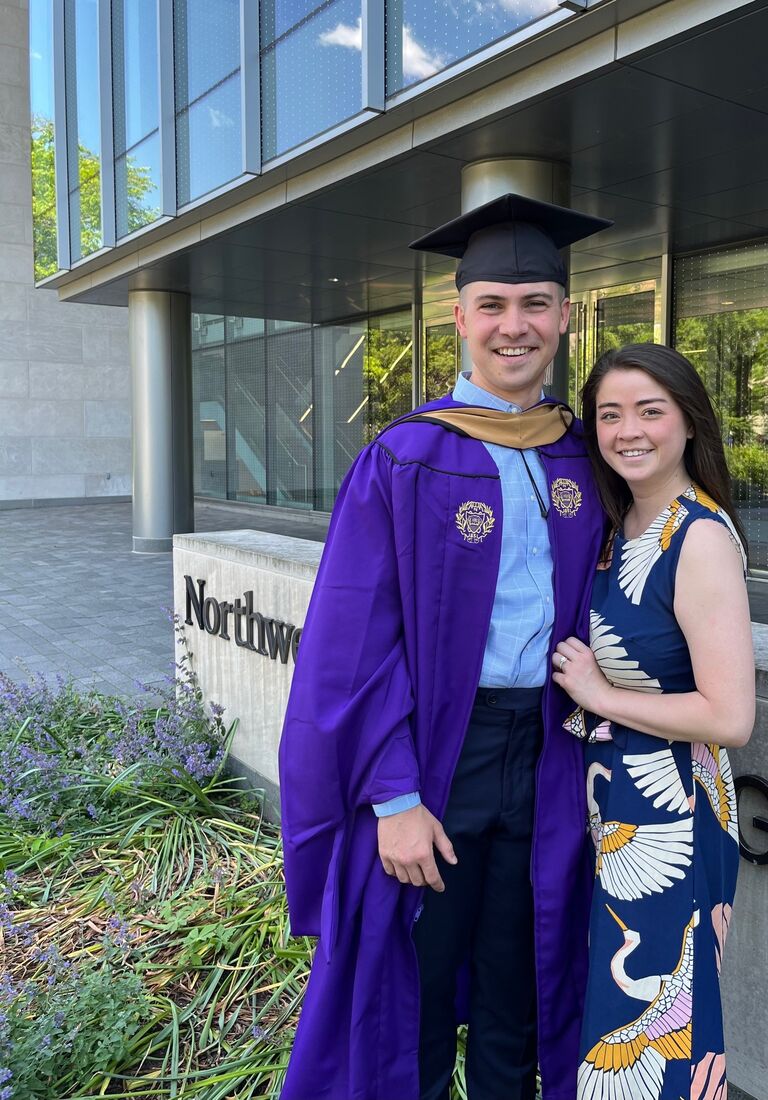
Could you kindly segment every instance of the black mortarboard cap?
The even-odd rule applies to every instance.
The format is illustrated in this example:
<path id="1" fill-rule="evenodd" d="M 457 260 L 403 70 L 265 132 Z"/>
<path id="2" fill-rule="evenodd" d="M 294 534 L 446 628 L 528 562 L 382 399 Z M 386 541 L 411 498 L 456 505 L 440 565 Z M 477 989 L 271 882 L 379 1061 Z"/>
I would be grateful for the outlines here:
<path id="1" fill-rule="evenodd" d="M 555 282 L 565 287 L 567 272 L 559 250 L 612 225 L 611 221 L 591 216 L 552 204 L 508 193 L 450 221 L 411 243 L 413 249 L 460 258 L 455 280 L 458 289 L 472 282 L 483 281 L 514 284 L 544 282 Z"/>

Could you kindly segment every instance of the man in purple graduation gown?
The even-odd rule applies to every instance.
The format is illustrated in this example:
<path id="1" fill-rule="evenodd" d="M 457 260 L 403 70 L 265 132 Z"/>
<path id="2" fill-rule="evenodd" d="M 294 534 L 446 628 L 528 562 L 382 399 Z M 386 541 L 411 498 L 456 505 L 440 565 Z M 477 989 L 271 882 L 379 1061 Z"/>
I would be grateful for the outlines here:
<path id="1" fill-rule="evenodd" d="M 558 250 L 610 223 L 509 194 L 429 234 L 413 247 L 459 256 L 457 322 L 474 364 L 453 395 L 431 403 L 391 425 L 358 456 L 341 488 L 305 625 L 280 750 L 285 866 L 292 933 L 320 937 L 281 1100 L 447 1100 L 459 1022 L 468 1021 L 467 1081 L 470 1100 L 531 1100 L 539 1060 L 545 1100 L 574 1100 L 590 887 L 581 745 L 561 728 L 571 704 L 546 676 L 552 644 L 571 634 L 587 638 L 590 582 L 601 545 L 603 520 L 578 424 L 564 406 L 541 397 L 542 381 L 568 323 L 566 273 Z M 526 674 L 498 680 L 490 668 L 526 668 Z M 528 603 L 518 613 L 516 583 Z"/>

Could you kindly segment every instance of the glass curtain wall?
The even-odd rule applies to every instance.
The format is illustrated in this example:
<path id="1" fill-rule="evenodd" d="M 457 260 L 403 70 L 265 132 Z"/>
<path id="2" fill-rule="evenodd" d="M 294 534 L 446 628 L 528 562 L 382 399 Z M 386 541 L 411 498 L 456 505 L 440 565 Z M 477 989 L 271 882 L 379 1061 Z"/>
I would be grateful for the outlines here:
<path id="1" fill-rule="evenodd" d="M 674 267 L 674 335 L 676 348 L 693 362 L 705 383 L 718 414 L 739 510 L 749 541 L 750 564 L 753 569 L 768 570 L 768 362 L 768 243 L 761 242 L 678 259 Z"/>
<path id="2" fill-rule="evenodd" d="M 360 413 L 365 419 L 364 442 L 368 443 L 394 419 L 412 409 L 412 356 L 413 344 L 410 311 L 389 314 L 369 319 L 367 345 L 363 374 L 366 392 Z"/>
<path id="3" fill-rule="evenodd" d="M 489 3 L 478 0 L 437 0 L 433 3 L 425 3 L 421 0 L 386 0 L 386 72 L 387 94 L 391 95 L 432 76 L 456 62 L 558 9 L 558 0 L 504 0 L 498 3 Z"/>
<path id="4" fill-rule="evenodd" d="M 240 40 L 240 0 L 174 0 L 174 63 L 176 112 L 177 202 L 182 206 L 241 175 L 242 170 Z"/>
<path id="5" fill-rule="evenodd" d="M 121 238 L 160 217 L 160 154 L 158 76 L 158 0 L 113 0 L 112 7 L 115 185 L 117 238 Z"/>
<path id="6" fill-rule="evenodd" d="M 425 400 L 429 401 L 437 399 L 453 391 L 460 366 L 461 345 L 454 320 L 439 324 L 428 325 L 425 332 L 424 380 Z"/>
<path id="7" fill-rule="evenodd" d="M 227 422 L 226 451 L 229 458 L 227 465 L 227 495 L 229 499 L 255 503 L 267 503 L 266 404 L 266 372 L 264 330 L 264 321 L 239 317 L 227 317 L 225 322 Z"/>
<path id="8" fill-rule="evenodd" d="M 251 502 L 330 511 L 344 476 L 358 453 L 388 422 L 412 408 L 412 352 L 411 311 L 331 325 L 317 326 L 234 317 L 193 315 L 194 481 L 196 494 Z"/>
<path id="9" fill-rule="evenodd" d="M 224 318 L 219 315 L 192 314 L 192 340 L 193 446 L 194 482 L 195 492 L 206 497 L 227 498 L 227 446 L 226 442 L 227 414 L 224 332 Z"/>
<path id="10" fill-rule="evenodd" d="M 658 275 L 654 278 L 591 290 L 574 292 L 571 297 L 571 310 L 569 328 L 569 377 L 568 402 L 578 414 L 581 407 L 581 391 L 587 377 L 599 356 L 608 350 L 635 343 L 656 342 L 660 341 L 663 303 L 660 286 L 661 260 L 648 261 L 649 266 L 658 268 Z"/>
<path id="11" fill-rule="evenodd" d="M 314 427 L 312 414 L 306 416 L 306 411 L 313 403 L 312 368 L 312 329 L 308 326 L 266 321 L 265 354 L 268 389 L 267 417 L 269 426 L 267 432 L 269 483 L 268 481 L 267 503 L 293 507 L 312 508 L 314 503 L 313 448 Z"/>
<path id="12" fill-rule="evenodd" d="M 74 262 L 100 249 L 103 243 L 101 191 L 101 129 L 98 42 L 98 0 L 64 0 L 65 71 L 67 135 L 67 163 L 71 258 Z"/>
<path id="13" fill-rule="evenodd" d="M 457 301 L 454 263 L 438 260 L 425 272 L 422 295 L 422 311 L 424 330 L 422 383 L 421 400 L 431 401 L 452 392 L 461 367 L 462 345 L 454 322 L 454 307 Z"/>
<path id="14" fill-rule="evenodd" d="M 262 0 L 260 8 L 261 82 L 262 106 L 262 150 L 264 160 L 269 160 L 358 113 L 362 104 L 362 28 L 360 0 L 290 0 Z"/>
<path id="15" fill-rule="evenodd" d="M 37 282 L 52 275 L 58 270 L 56 197 L 54 151 L 54 122 L 52 12 L 51 0 L 30 0 L 30 86 L 32 198 L 34 262 L 34 277 Z"/>

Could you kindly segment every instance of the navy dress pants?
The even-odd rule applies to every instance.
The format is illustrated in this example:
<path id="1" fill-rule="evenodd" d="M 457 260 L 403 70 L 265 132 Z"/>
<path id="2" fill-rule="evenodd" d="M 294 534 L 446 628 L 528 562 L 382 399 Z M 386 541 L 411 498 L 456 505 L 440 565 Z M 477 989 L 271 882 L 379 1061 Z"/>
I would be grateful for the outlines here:
<path id="1" fill-rule="evenodd" d="M 456 974 L 467 963 L 469 968 L 468 1034 L 466 1076 L 469 1100 L 530 1100 L 534 1099 L 537 1058 L 535 969 L 533 945 L 533 907 L 530 871 L 536 768 L 542 739 L 541 689 L 479 689 L 452 785 L 443 825 L 457 855 L 458 865 L 450 866 L 438 856 L 438 865 L 447 889 L 441 894 L 425 888 L 422 909 L 412 931 L 419 964 L 421 1005 L 419 1057 L 420 1100 L 448 1100 L 456 1053 Z"/>

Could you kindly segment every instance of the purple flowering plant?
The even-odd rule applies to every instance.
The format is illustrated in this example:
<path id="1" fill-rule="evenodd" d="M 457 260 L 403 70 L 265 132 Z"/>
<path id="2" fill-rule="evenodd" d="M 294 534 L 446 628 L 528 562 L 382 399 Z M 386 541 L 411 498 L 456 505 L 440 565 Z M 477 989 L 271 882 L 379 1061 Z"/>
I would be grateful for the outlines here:
<path id="1" fill-rule="evenodd" d="M 53 686 L 38 676 L 19 684 L 0 673 L 0 817 L 28 835 L 64 836 L 83 824 L 107 825 L 121 812 L 127 798 L 144 789 L 156 796 L 186 788 L 188 794 L 198 795 L 221 775 L 234 727 L 227 731 L 222 720 L 222 707 L 205 706 L 185 652 L 177 665 L 177 676 L 168 679 L 161 688 L 147 688 L 139 698 L 121 699 L 78 691 L 72 683 L 59 679 Z"/>
<path id="2" fill-rule="evenodd" d="M 250 1100 L 279 1093 L 308 971 L 312 944 L 289 939 L 279 832 L 262 817 L 262 798 L 223 773 L 234 726 L 224 727 L 221 709 L 205 707 L 184 650 L 173 682 L 128 701 L 80 691 L 67 682 L 17 684 L 0 677 L 0 1100 L 86 1100 L 115 1095 L 151 1100 L 182 1095 L 197 1100 Z"/>
<path id="3" fill-rule="evenodd" d="M 11 1100 L 50 1100 L 54 1096 L 75 1095 L 71 1086 L 96 1078 L 105 1068 L 119 1063 L 144 1020 L 151 1014 L 150 1004 L 140 976 L 134 969 L 115 964 L 106 953 L 98 962 L 87 955 L 79 966 L 63 956 L 54 944 L 29 952 L 31 978 L 15 982 L 8 974 L 0 984 L 0 1081 Z"/>

